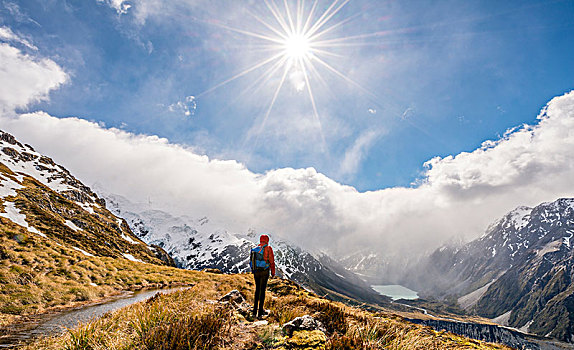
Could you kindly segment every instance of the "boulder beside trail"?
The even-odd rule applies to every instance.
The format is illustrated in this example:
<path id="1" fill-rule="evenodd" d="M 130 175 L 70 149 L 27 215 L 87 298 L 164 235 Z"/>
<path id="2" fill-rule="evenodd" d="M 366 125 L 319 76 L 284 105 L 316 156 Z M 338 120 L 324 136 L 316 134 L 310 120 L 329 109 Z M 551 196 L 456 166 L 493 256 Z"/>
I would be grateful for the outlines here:
<path id="1" fill-rule="evenodd" d="M 241 292 L 237 291 L 239 290 L 234 289 L 219 299 L 220 302 L 231 302 L 236 304 L 240 304 L 246 301 L 245 300 L 245 299 Z"/>
<path id="2" fill-rule="evenodd" d="M 227 303 L 240 314 L 244 317 L 248 319 L 252 317 L 251 315 L 253 306 L 245 301 L 245 298 L 242 293 L 237 290 L 233 290 L 228 293 L 219 299 L 219 303 Z"/>
<path id="3" fill-rule="evenodd" d="M 321 322 L 315 319 L 309 315 L 303 315 L 305 316 L 298 317 L 287 323 L 282 326 L 284 334 L 291 337 L 295 331 L 302 331 L 300 330 L 311 331 L 318 330 L 322 332 L 326 332 Z"/>

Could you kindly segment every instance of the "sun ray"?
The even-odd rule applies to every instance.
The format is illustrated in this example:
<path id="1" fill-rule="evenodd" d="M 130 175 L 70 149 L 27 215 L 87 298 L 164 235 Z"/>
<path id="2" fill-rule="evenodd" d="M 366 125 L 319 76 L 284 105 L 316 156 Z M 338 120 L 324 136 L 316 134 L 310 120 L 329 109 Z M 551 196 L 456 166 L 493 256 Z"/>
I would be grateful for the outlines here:
<path id="1" fill-rule="evenodd" d="M 314 65 L 310 62 L 307 66 L 311 74 L 312 73 L 313 74 L 313 78 L 318 80 L 322 85 L 323 86 L 330 89 L 330 87 L 318 71 Z"/>
<path id="2" fill-rule="evenodd" d="M 378 100 L 378 96 L 377 96 L 368 90 L 364 88 L 359 84 L 353 80 L 349 78 L 339 71 L 331 66 L 330 65 L 319 58 L 316 58 L 315 61 L 319 63 L 332 72 L 349 83 L 375 99 Z"/>
<path id="3" fill-rule="evenodd" d="M 316 48 L 311 48 L 310 51 L 315 54 L 319 54 L 327 56 L 335 57 L 339 58 L 343 58 L 344 56 L 339 54 Z"/>
<path id="4" fill-rule="evenodd" d="M 259 143 L 258 142 L 259 137 L 261 134 L 273 107 L 276 101 L 280 91 L 285 81 L 285 79 L 289 70 L 288 67 L 285 67 L 283 74 L 271 101 L 271 102 L 268 108 L 256 135 L 255 144 Z"/>
<path id="5" fill-rule="evenodd" d="M 260 89 L 264 88 L 264 86 L 274 75 L 279 69 L 285 65 L 286 58 L 283 57 L 278 61 L 273 64 L 268 70 L 261 75 L 251 84 L 242 92 L 248 92 L 249 90 L 252 94 L 256 94 Z"/>
<path id="6" fill-rule="evenodd" d="M 265 21 L 255 14 L 251 12 L 247 12 L 252 16 L 259 22 L 279 36 L 280 38 L 284 40 L 288 38 L 287 37 L 285 33 L 283 33 Z"/>
<path id="7" fill-rule="evenodd" d="M 226 80 L 204 91 L 197 95 L 197 97 L 204 95 L 208 93 L 241 77 L 255 70 L 264 66 L 273 61 L 282 57 L 283 55 L 284 54 L 280 53 L 273 56 L 245 70 Z"/>
<path id="8" fill-rule="evenodd" d="M 290 34 L 289 28 L 283 17 L 280 13 L 279 9 L 273 0 L 264 0 L 265 3 L 267 7 L 273 15 L 276 20 L 282 28 L 287 36 L 291 35 Z"/>
<path id="9" fill-rule="evenodd" d="M 340 6 L 321 21 L 317 21 L 315 25 L 308 31 L 308 35 L 311 36 L 325 24 L 335 15 L 351 0 L 345 0 Z M 338 2 L 334 1 L 333 5 Z M 326 10 L 325 15 L 327 12 Z"/>
<path id="10" fill-rule="evenodd" d="M 320 32 L 317 33 L 309 37 L 309 40 L 314 42 L 315 41 L 320 37 L 350 22 L 360 15 L 361 14 L 356 14 L 354 15 L 349 17 L 334 24 Z"/>
<path id="11" fill-rule="evenodd" d="M 288 19 L 291 31 L 291 35 L 298 34 L 292 18 L 290 8 L 287 2 L 287 0 L 282 1 L 284 2 L 285 11 Z"/>
<path id="12" fill-rule="evenodd" d="M 254 81 L 248 86 L 244 89 L 235 97 L 233 101 L 230 105 L 235 105 L 237 101 L 241 101 L 247 94 L 253 95 L 258 93 L 259 90 L 263 88 L 266 82 L 270 80 L 279 69 L 284 66 L 286 58 L 282 58 L 276 62 L 268 69 L 263 73 Z M 229 109 L 229 106 L 225 107 Z"/>
<path id="13" fill-rule="evenodd" d="M 283 41 L 280 39 L 271 37 L 264 35 L 251 32 L 248 31 L 235 28 L 216 22 L 212 22 L 211 24 L 219 27 L 222 28 L 242 34 L 253 37 L 266 40 L 272 42 L 274 42 L 279 44 Z"/>
<path id="14" fill-rule="evenodd" d="M 298 33 L 302 33 L 302 31 L 301 30 L 304 5 L 304 0 L 297 0 L 297 4 L 296 21 L 296 32 Z"/>
<path id="15" fill-rule="evenodd" d="M 322 151 L 325 152 L 326 150 L 326 141 L 324 135 L 322 125 L 319 116 L 315 100 L 310 83 L 308 77 L 307 71 L 303 62 L 301 62 L 300 65 L 302 69 L 307 89 L 310 99 L 312 106 L 315 119 L 318 125 L 319 133 L 321 138 L 322 144 Z"/>
<path id="16" fill-rule="evenodd" d="M 305 32 L 310 33 L 311 36 L 315 30 L 318 24 L 322 22 L 325 17 L 328 16 L 329 12 L 335 7 L 338 1 L 339 0 L 334 0 L 331 4 L 323 13 L 319 18 L 311 27 L 310 29 Z"/>
<path id="17" fill-rule="evenodd" d="M 318 3 L 318 0 L 315 0 L 310 10 L 304 25 L 302 29 L 302 32 L 305 33 L 307 32 L 312 19 L 316 8 Z"/>
<path id="18" fill-rule="evenodd" d="M 409 28 L 404 28 L 402 29 L 397 29 L 391 30 L 381 31 L 370 33 L 356 35 L 330 39 L 318 41 L 314 42 L 314 45 L 321 45 L 325 43 L 340 42 L 351 40 L 366 39 L 379 37 L 386 36 L 391 34 L 408 33 L 413 29 Z"/>

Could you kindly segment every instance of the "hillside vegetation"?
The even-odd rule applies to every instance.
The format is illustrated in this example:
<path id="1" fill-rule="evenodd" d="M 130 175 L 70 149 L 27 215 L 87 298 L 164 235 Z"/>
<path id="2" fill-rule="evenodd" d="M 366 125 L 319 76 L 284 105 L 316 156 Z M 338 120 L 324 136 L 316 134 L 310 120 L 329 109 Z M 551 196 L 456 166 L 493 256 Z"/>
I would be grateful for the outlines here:
<path id="1" fill-rule="evenodd" d="M 288 280 L 270 279 L 266 306 L 271 311 L 265 322 L 251 322 L 249 314 L 250 305 L 217 301 L 234 288 L 250 301 L 254 290 L 253 276 L 249 274 L 228 275 L 199 272 L 193 275 L 193 287 L 170 294 L 160 294 L 147 300 L 105 315 L 99 319 L 69 331 L 62 336 L 40 340 L 24 349 L 225 349 L 438 349 L 510 349 L 505 346 L 490 344 L 408 323 L 398 316 L 381 313 L 374 313 L 321 298 Z M 323 323 L 324 330 L 300 330 L 287 337 L 283 332 L 281 325 L 302 315 L 309 315 Z"/>
<path id="2" fill-rule="evenodd" d="M 186 284 L 196 272 L 165 266 L 135 262 L 120 258 L 89 256 L 50 239 L 35 235 L 31 235 L 28 231 L 6 219 L 0 217 L 0 325 L 4 326 L 15 321 L 22 316 L 42 312 L 48 309 L 76 305 L 108 297 L 124 290 L 166 286 L 176 284 Z"/>
<path id="3" fill-rule="evenodd" d="M 125 221 L 115 216 L 106 209 L 104 201 L 51 159 L 36 152 L 28 145 L 23 145 L 9 134 L 0 131 L 0 336 L 8 330 L 10 325 L 26 316 L 40 313 L 56 308 L 69 307 L 104 299 L 127 290 L 186 284 L 195 272 L 172 268 L 173 260 L 160 248 L 147 245 L 133 234 Z"/>

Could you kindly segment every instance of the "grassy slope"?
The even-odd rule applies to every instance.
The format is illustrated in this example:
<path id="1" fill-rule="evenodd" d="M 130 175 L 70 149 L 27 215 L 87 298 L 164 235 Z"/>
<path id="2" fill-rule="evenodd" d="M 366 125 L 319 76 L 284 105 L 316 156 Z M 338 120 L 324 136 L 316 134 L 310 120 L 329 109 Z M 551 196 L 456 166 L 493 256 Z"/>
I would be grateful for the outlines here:
<path id="1" fill-rule="evenodd" d="M 39 313 L 54 308 L 68 307 L 105 298 L 125 290 L 165 286 L 175 284 L 184 284 L 193 277 L 194 272 L 167 267 L 147 246 L 131 233 L 125 221 L 120 223 L 115 216 L 101 206 L 94 206 L 95 213 L 90 214 L 73 201 L 50 189 L 31 177 L 24 177 L 22 181 L 4 164 L 0 163 L 0 185 L 8 179 L 23 186 L 16 195 L 0 199 L 0 212 L 5 212 L 5 202 L 12 202 L 30 225 L 39 230 L 46 237 L 33 233 L 4 217 L 0 217 L 0 334 L 12 323 L 18 321 L 23 316 Z M 147 264 L 130 261 L 122 257 L 123 252 L 128 252 L 136 258 L 149 263 Z M 83 230 L 76 231 L 65 225 L 65 221 L 71 221 Z M 78 251 L 73 247 L 82 249 L 93 257 Z M 121 237 L 129 237 L 131 242 Z"/>
<path id="2" fill-rule="evenodd" d="M 176 283 L 186 283 L 194 276 L 194 272 L 170 267 L 135 262 L 120 258 L 89 256 L 60 244 L 50 239 L 31 234 L 21 227 L 4 218 L 0 218 L 0 323 L 5 324 L 15 320 L 19 316 L 37 313 L 56 307 L 71 306 L 111 296 L 123 290 L 165 286 Z"/>
<path id="3" fill-rule="evenodd" d="M 189 289 L 153 298 L 105 315 L 100 319 L 77 328 L 60 337 L 41 339 L 25 349 L 245 349 L 292 349 L 297 348 L 320 349 L 510 349 L 503 346 L 485 343 L 407 323 L 397 316 L 380 313 L 372 313 L 321 298 L 302 289 L 292 282 L 276 279 L 270 280 L 266 306 L 271 312 L 268 318 L 269 325 L 254 325 L 228 304 L 214 302 L 233 289 L 237 289 L 251 301 L 254 287 L 251 274 L 221 275 L 197 272 L 193 277 L 194 286 Z M 283 337 L 279 325 L 303 314 L 308 314 L 324 322 L 326 334 L 316 331 L 297 332 L 290 338 Z"/>
<path id="4" fill-rule="evenodd" d="M 155 256 L 146 245 L 133 234 L 125 222 L 118 223 L 117 218 L 103 207 L 96 206 L 92 215 L 73 201 L 47 187 L 32 177 L 26 176 L 19 182 L 16 176 L 5 164 L 0 163 L 0 185 L 2 179 L 9 179 L 22 185 L 22 189 L 17 190 L 17 195 L 4 198 L 5 201 L 14 202 L 20 213 L 24 214 L 28 223 L 53 240 L 68 246 L 74 246 L 95 255 L 113 257 L 122 257 L 122 253 L 128 252 L 136 258 L 146 262 L 163 265 L 164 263 Z M 66 220 L 72 222 L 83 230 L 75 231 L 65 224 Z M 0 199 L 0 211 L 4 213 L 4 207 L 2 199 Z M 133 244 L 121 237 L 127 237 L 138 244 Z"/>

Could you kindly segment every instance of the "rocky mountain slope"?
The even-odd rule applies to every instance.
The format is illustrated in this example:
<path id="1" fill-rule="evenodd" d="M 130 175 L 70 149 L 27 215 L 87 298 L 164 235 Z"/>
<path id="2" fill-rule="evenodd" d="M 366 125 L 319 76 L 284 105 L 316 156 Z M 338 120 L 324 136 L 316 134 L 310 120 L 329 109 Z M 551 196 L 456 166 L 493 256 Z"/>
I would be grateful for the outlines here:
<path id="1" fill-rule="evenodd" d="M 461 247 L 444 247 L 434 252 L 426 262 L 426 266 L 411 285 L 437 296 L 456 295 L 460 305 L 469 311 L 488 318 L 494 319 L 499 323 L 537 334 L 572 342 L 574 331 L 574 253 L 572 247 L 574 231 L 574 199 L 559 199 L 550 203 L 542 203 L 534 208 L 520 207 L 512 211 L 489 227 L 484 236 Z"/>
<path id="2" fill-rule="evenodd" d="M 148 203 L 133 203 L 121 196 L 102 194 L 113 213 L 125 218 L 134 233 L 147 243 L 160 246 L 171 255 L 179 267 L 197 270 L 207 268 L 216 268 L 227 273 L 249 272 L 249 250 L 258 242 L 259 236 L 252 230 L 246 233 L 233 233 L 226 230 L 206 217 L 195 219 L 188 216 L 175 216 L 160 210 L 153 209 Z M 322 295 L 327 295 L 336 299 L 348 297 L 372 303 L 387 304 L 389 299 L 374 292 L 365 282 L 333 260 L 322 254 L 315 255 L 287 241 L 272 238 L 271 244 L 274 249 L 278 276 L 289 278 Z"/>
<path id="3" fill-rule="evenodd" d="M 90 189 L 75 178 L 63 167 L 55 163 L 52 159 L 37 152 L 31 146 L 21 144 L 10 134 L 0 131 L 0 227 L 7 232 L 10 225 L 16 224 L 27 229 L 30 239 L 36 236 L 52 239 L 75 249 L 87 255 L 96 255 L 159 264 L 172 263 L 159 247 L 150 247 L 133 234 L 126 222 L 114 215 L 106 209 L 105 202 Z"/>
<path id="4" fill-rule="evenodd" d="M 185 284 L 191 272 L 175 268 L 173 260 L 159 247 L 149 246 L 134 235 L 125 221 L 117 217 L 105 208 L 105 202 L 61 166 L 48 157 L 37 152 L 30 146 L 18 142 L 12 135 L 0 131 L 0 345 L 5 333 L 13 329 L 12 325 L 24 317 L 50 310 L 81 305 L 132 289 L 159 287 L 176 284 Z"/>

